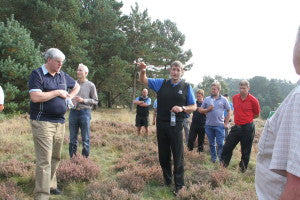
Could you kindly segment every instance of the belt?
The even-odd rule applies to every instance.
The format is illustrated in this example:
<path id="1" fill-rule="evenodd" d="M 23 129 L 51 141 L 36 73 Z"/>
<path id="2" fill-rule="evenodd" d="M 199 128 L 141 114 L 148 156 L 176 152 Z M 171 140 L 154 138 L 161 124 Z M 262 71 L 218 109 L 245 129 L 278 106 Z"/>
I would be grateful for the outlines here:
<path id="1" fill-rule="evenodd" d="M 85 108 L 73 108 L 73 110 L 78 110 L 76 111 L 85 110 L 89 110 Z"/>
<path id="2" fill-rule="evenodd" d="M 249 123 L 241 125 L 234 125 L 237 127 L 242 128 L 240 127 L 245 127 L 245 126 L 253 124 L 253 122 L 252 122 L 250 123 Z"/>

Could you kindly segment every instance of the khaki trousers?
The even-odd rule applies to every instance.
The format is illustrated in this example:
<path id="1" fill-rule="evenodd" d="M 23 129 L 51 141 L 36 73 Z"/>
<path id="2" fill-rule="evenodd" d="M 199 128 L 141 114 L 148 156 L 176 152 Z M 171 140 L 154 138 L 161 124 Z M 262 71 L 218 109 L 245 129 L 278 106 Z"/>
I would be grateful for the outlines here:
<path id="1" fill-rule="evenodd" d="M 33 135 L 34 145 L 36 157 L 35 185 L 34 194 L 34 199 L 39 200 L 48 200 L 50 193 L 50 189 L 57 189 L 56 171 L 59 165 L 61 158 L 61 154 L 64 136 L 65 130 L 65 124 L 59 123 L 55 123 L 43 121 L 32 120 L 30 121 Z"/>

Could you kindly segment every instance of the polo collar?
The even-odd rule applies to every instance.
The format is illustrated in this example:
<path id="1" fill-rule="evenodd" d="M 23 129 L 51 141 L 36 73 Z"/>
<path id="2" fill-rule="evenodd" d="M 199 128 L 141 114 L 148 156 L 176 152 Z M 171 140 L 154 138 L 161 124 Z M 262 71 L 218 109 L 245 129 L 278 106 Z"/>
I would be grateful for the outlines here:
<path id="1" fill-rule="evenodd" d="M 220 95 L 216 98 L 215 99 L 216 100 L 221 99 L 222 95 Z M 211 95 L 210 97 L 214 99 L 214 97 Z"/>
<path id="2" fill-rule="evenodd" d="M 45 65 L 43 64 L 41 68 L 42 68 L 43 74 L 44 75 L 46 75 L 48 72 L 50 74 Z M 57 74 L 61 73 L 59 72 L 61 71 L 57 72 Z"/>

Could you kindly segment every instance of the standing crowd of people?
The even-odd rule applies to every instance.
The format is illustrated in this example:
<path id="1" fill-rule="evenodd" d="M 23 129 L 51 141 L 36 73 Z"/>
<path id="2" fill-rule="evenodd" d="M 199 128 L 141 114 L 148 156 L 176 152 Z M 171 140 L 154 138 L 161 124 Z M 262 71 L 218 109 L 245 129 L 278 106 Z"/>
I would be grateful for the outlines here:
<path id="1" fill-rule="evenodd" d="M 260 106 L 258 101 L 254 96 L 249 93 L 250 85 L 248 81 L 244 80 L 240 82 L 239 87 L 240 93 L 233 97 L 233 109 L 231 103 L 221 93 L 221 85 L 217 82 L 211 83 L 211 94 L 205 98 L 203 90 L 199 89 L 196 93 L 197 100 L 190 85 L 181 79 L 184 72 L 182 62 L 176 61 L 171 64 L 170 73 L 170 79 L 148 78 L 146 75 L 147 66 L 143 63 L 139 63 L 140 71 L 139 78 L 141 82 L 157 93 L 157 100 L 155 100 L 153 119 L 157 130 L 158 152 L 160 165 L 162 169 L 165 185 L 169 186 L 174 178 L 175 190 L 175 196 L 184 185 L 183 144 L 183 130 L 189 133 L 185 135 L 188 150 L 193 151 L 195 141 L 198 136 L 198 152 L 204 152 L 204 144 L 205 132 L 208 138 L 211 160 L 214 164 L 217 160 L 224 167 L 228 166 L 231 158 L 232 152 L 238 142 L 241 142 L 242 154 L 240 165 L 240 171 L 245 172 L 247 168 L 249 160 L 255 131 L 254 126 L 253 119 L 259 116 L 260 110 Z M 232 110 L 234 110 L 234 124 L 225 141 L 225 131 L 228 126 Z M 184 128 L 184 124 L 190 124 L 187 120 L 192 112 L 193 114 L 191 128 Z M 145 104 L 144 101 L 138 102 L 136 100 L 146 99 L 146 96 L 137 98 L 134 102 L 137 104 L 144 104 L 148 108 L 150 104 Z M 172 170 L 171 155 L 173 158 L 173 174 Z M 137 117 L 139 111 L 137 107 Z"/>
<path id="2" fill-rule="evenodd" d="M 148 78 L 146 74 L 147 66 L 144 62 L 139 63 L 139 81 L 157 94 L 157 98 L 154 102 L 153 123 L 156 127 L 159 161 L 162 171 L 165 185 L 169 186 L 174 182 L 175 187 L 174 194 L 176 195 L 184 186 L 184 139 L 189 151 L 193 151 L 197 137 L 197 151 L 200 153 L 204 151 L 204 139 L 206 134 L 208 139 L 211 161 L 224 167 L 228 167 L 234 150 L 239 142 L 241 146 L 241 158 L 239 166 L 241 172 L 245 172 L 248 167 L 255 131 L 254 119 L 260 116 L 260 105 L 258 99 L 249 93 L 251 84 L 246 80 L 239 81 L 239 93 L 232 97 L 232 104 L 229 100 L 228 95 L 221 95 L 221 85 L 217 82 L 211 83 L 211 93 L 206 98 L 202 89 L 196 90 L 196 99 L 191 85 L 181 79 L 185 69 L 180 61 L 175 61 L 170 66 L 170 79 L 154 78 Z M 30 123 L 32 131 L 36 161 L 34 199 L 49 199 L 50 194 L 58 195 L 62 192 L 57 186 L 56 172 L 61 159 L 62 146 L 65 133 L 65 112 L 70 108 L 69 123 L 70 138 L 69 149 L 69 154 L 71 158 L 77 154 L 79 129 L 82 137 L 82 155 L 88 158 L 90 154 L 90 133 L 91 109 L 98 104 L 98 99 L 96 86 L 86 78 L 90 70 L 83 64 L 79 64 L 77 70 L 77 81 L 61 69 L 65 60 L 65 55 L 58 48 L 50 48 L 45 53 L 45 64 L 34 70 L 29 77 L 30 115 Z M 299 147 L 300 139 L 299 135 L 300 125 L 299 121 L 300 105 L 300 89 L 298 85 L 285 99 L 274 114 L 267 120 L 259 143 L 255 175 L 255 185 L 258 199 L 281 199 L 285 200 L 300 199 L 300 172 L 299 168 L 300 158 Z M 148 95 L 148 90 L 144 88 L 141 96 L 137 97 L 133 102 L 137 107 L 135 124 L 137 128 L 137 134 L 141 136 L 141 127 L 145 127 L 145 135 L 148 136 L 149 114 L 151 99 Z M 293 61 L 296 73 L 300 75 L 300 29 L 299 29 L 294 49 Z M 4 108 L 4 93 L 0 85 L 0 113 Z M 233 125 L 228 127 L 233 113 Z M 191 127 L 189 120 L 191 113 L 192 117 Z M 183 136 L 183 129 L 185 133 L 185 140 Z"/>

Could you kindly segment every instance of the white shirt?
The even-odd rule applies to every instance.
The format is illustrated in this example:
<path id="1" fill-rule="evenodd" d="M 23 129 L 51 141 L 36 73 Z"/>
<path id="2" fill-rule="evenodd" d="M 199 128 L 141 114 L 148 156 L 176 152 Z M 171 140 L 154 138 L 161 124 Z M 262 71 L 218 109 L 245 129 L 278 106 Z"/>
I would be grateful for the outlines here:
<path id="1" fill-rule="evenodd" d="M 0 104 L 4 104 L 4 93 L 1 86 L 0 87 Z"/>
<path id="2" fill-rule="evenodd" d="M 256 191 L 259 200 L 278 200 L 283 191 L 286 181 L 285 173 L 288 172 L 296 176 L 300 177 L 300 85 L 298 85 L 285 99 L 275 113 L 266 123 L 258 145 L 258 151 L 256 167 L 255 182 Z"/>

